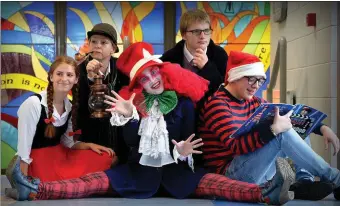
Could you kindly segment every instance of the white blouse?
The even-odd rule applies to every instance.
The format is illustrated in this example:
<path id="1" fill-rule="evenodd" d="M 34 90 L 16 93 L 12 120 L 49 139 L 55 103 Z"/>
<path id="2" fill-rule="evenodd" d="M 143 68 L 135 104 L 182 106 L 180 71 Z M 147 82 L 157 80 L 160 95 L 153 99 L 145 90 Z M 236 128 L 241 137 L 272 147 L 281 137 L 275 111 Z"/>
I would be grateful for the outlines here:
<path id="1" fill-rule="evenodd" d="M 19 108 L 17 113 L 18 117 L 18 134 L 17 155 L 21 157 L 21 160 L 29 164 L 33 161 L 30 157 L 31 149 L 33 141 L 37 127 L 41 114 L 41 103 L 45 108 L 46 115 L 48 114 L 47 101 L 47 94 L 46 90 L 40 93 L 41 97 L 41 102 L 37 96 L 32 96 L 26 99 Z M 66 111 L 60 116 L 55 107 L 53 105 L 53 117 L 56 121 L 52 124 L 56 127 L 62 126 L 68 120 L 68 114 L 71 112 L 72 104 L 66 97 L 64 101 Z M 73 131 L 71 118 L 70 118 L 66 132 L 62 135 L 61 139 L 61 143 L 70 149 L 75 143 L 72 136 L 68 136 L 69 132 Z"/>

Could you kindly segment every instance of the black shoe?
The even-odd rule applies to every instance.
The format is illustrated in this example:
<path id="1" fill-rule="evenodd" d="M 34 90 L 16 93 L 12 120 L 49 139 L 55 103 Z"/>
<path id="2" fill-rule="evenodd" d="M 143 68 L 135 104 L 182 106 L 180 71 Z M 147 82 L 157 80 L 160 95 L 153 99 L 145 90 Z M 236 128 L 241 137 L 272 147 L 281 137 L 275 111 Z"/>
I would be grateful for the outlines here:
<path id="1" fill-rule="evenodd" d="M 340 187 L 339 187 L 335 189 L 334 188 L 333 195 L 334 193 L 334 197 L 336 200 L 340 200 Z"/>
<path id="2" fill-rule="evenodd" d="M 290 186 L 290 191 L 294 191 L 295 197 L 295 199 L 307 200 L 311 200 L 315 201 L 323 199 L 333 192 L 333 184 L 328 182 L 323 182 L 317 181 L 313 182 L 307 181 L 299 181 Z M 340 194 L 340 189 L 339 192 Z"/>

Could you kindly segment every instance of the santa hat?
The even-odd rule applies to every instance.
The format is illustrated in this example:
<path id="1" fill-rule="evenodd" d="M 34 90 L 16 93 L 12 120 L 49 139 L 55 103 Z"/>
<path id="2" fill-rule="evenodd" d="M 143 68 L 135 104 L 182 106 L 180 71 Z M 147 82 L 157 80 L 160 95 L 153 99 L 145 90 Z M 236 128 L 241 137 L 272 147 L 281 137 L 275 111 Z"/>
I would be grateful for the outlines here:
<path id="1" fill-rule="evenodd" d="M 130 81 L 129 88 L 131 89 L 133 88 L 137 78 L 139 74 L 143 72 L 146 68 L 153 66 L 161 65 L 165 64 L 159 59 L 155 56 L 153 56 L 154 52 L 151 44 L 150 44 L 143 42 L 138 42 L 129 46 L 120 56 L 117 61 L 117 66 L 119 70 L 127 76 L 130 77 Z"/>
<path id="2" fill-rule="evenodd" d="M 257 56 L 250 54 L 238 51 L 231 51 L 229 56 L 228 59 L 227 67 L 225 80 L 225 84 L 238 80 L 245 76 L 261 76 L 265 78 L 266 78 L 266 75 L 264 70 L 264 66 Z"/>

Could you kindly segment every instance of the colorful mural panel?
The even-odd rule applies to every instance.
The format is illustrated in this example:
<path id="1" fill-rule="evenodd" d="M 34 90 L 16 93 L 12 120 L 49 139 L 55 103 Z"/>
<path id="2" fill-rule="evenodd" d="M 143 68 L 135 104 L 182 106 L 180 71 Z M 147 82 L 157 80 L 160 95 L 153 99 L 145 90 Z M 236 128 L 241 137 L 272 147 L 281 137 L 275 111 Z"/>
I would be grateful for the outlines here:
<path id="1" fill-rule="evenodd" d="M 78 52 L 82 54 L 88 52 L 87 41 L 87 37 L 86 33 L 96 24 L 101 22 L 113 25 L 119 35 L 118 34 L 117 42 L 120 49 L 120 53 L 116 54 L 118 57 L 123 50 L 123 43 L 124 37 L 127 37 L 131 43 L 143 41 L 152 43 L 156 54 L 162 54 L 164 51 L 164 18 L 159 18 L 164 16 L 164 4 L 161 2 L 67 2 L 67 38 L 68 36 L 67 53 L 69 56 L 73 56 Z"/>
<path id="2" fill-rule="evenodd" d="M 17 110 L 21 103 L 28 97 L 33 94 L 41 91 L 46 88 L 46 84 L 47 72 L 51 63 L 55 57 L 55 42 L 54 35 L 55 31 L 54 6 L 54 2 L 1 2 L 1 91 L 1 168 L 6 168 L 9 160 L 16 153 L 17 138 Z"/>

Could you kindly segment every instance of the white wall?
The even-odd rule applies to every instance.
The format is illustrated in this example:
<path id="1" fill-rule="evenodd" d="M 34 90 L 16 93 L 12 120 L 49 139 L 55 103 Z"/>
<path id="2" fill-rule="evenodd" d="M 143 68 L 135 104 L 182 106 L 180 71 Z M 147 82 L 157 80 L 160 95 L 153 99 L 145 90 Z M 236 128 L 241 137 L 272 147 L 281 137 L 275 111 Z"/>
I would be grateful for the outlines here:
<path id="1" fill-rule="evenodd" d="M 302 103 L 307 104 L 326 113 L 328 116 L 324 123 L 328 124 L 336 133 L 337 117 L 337 77 L 337 26 L 340 22 L 337 22 L 337 2 L 288 2 L 287 19 L 280 23 L 275 23 L 271 14 L 271 65 L 273 65 L 278 39 L 282 36 L 286 37 L 287 41 L 287 91 L 296 91 L 297 103 Z M 332 157 L 330 150 L 326 151 L 324 148 L 323 138 L 321 136 L 311 135 L 313 149 L 332 165 L 336 167 L 336 157 Z M 306 26 L 306 19 L 307 13 L 316 13 L 316 27 L 310 27 Z M 271 10 L 273 12 L 273 3 Z"/>

